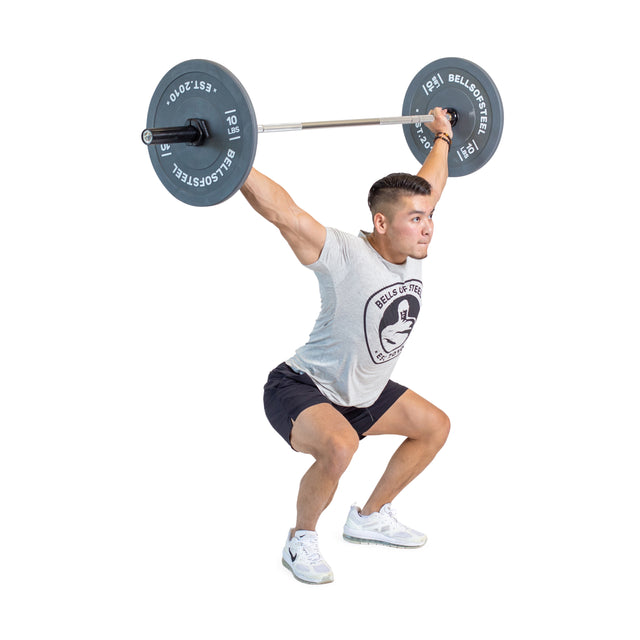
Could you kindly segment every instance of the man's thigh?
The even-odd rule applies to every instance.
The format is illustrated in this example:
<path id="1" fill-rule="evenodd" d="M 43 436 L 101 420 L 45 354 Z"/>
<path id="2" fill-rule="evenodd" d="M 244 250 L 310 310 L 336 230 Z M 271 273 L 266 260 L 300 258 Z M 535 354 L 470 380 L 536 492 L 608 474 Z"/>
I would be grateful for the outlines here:
<path id="1" fill-rule="evenodd" d="M 347 419 L 329 403 L 321 403 L 309 407 L 303 411 L 293 423 L 290 440 L 292 448 L 299 452 L 306 453 L 316 456 L 330 448 L 341 445 L 349 447 L 357 448 L 359 441 L 358 435 Z"/>
<path id="2" fill-rule="evenodd" d="M 449 420 L 445 413 L 437 407 L 411 390 L 407 390 L 398 399 L 364 435 L 368 436 L 388 434 L 400 435 L 412 438 L 419 438 L 436 431 L 449 430 Z"/>

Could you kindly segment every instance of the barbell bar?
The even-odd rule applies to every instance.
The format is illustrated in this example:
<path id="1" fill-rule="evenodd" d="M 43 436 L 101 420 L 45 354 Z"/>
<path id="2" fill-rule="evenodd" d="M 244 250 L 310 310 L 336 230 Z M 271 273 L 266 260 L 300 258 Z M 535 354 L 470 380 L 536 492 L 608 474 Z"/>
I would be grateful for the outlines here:
<path id="1" fill-rule="evenodd" d="M 287 123 L 263 125 L 257 125 L 258 133 L 266 133 L 295 131 L 313 129 L 358 126 L 381 125 L 416 124 L 420 123 L 433 122 L 435 118 L 431 114 L 412 116 L 401 116 L 377 118 L 303 122 L 297 123 Z M 174 127 L 146 129 L 142 132 L 142 140 L 146 145 L 159 144 L 168 144 L 187 143 L 196 146 L 202 145 L 209 134 L 202 134 L 209 129 L 205 120 L 191 119 L 189 123 L 181 127 Z M 457 121 L 457 113 L 450 107 L 447 114 L 453 127 Z"/>
<path id="2" fill-rule="evenodd" d="M 494 153 L 501 137 L 503 122 L 502 102 L 494 82 L 479 66 L 461 58 L 445 58 L 425 66 L 414 78 L 405 96 L 402 116 L 261 125 L 257 125 L 252 104 L 243 86 L 229 70 L 214 62 L 203 60 L 191 60 L 181 63 L 168 72 L 156 88 L 149 107 L 146 129 L 142 133 L 142 140 L 148 147 L 153 166 L 162 183 L 179 200 L 194 206 L 208 206 L 220 203 L 233 195 L 242 185 L 250 172 L 256 152 L 258 133 L 264 133 L 340 127 L 401 124 L 409 147 L 418 161 L 422 164 L 433 146 L 434 135 L 423 124 L 435 120 L 428 112 L 436 106 L 450 105 L 446 109 L 454 129 L 454 142 L 449 153 L 449 176 L 467 175 L 484 165 Z"/>

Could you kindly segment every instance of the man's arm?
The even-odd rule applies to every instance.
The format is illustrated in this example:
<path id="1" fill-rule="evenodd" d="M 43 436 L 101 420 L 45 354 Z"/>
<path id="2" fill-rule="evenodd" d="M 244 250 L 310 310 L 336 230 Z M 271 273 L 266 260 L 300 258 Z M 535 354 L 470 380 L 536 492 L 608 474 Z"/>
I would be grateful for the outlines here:
<path id="1" fill-rule="evenodd" d="M 253 169 L 241 189 L 242 193 L 254 209 L 267 220 L 276 226 L 290 246 L 296 256 L 304 266 L 317 262 L 324 246 L 326 235 L 326 229 L 310 215 L 298 207 L 287 192 L 282 187 L 254 169 Z"/>
<path id="2" fill-rule="evenodd" d="M 449 145 L 444 139 L 436 139 L 432 148 L 418 174 L 421 177 L 428 181 L 432 188 L 432 194 L 437 202 L 441 196 L 445 186 L 448 176 L 448 161 Z M 435 134 L 442 132 L 447 134 L 451 138 L 453 137 L 451 124 L 446 116 L 446 111 L 440 108 L 436 108 L 431 112 L 435 117 L 434 121 L 430 123 L 426 123 L 429 129 Z"/>

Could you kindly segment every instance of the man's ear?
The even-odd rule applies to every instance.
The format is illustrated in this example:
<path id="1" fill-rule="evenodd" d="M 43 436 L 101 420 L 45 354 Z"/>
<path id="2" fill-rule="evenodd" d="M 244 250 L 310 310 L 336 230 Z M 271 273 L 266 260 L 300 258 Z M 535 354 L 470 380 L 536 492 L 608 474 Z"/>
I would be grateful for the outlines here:
<path id="1" fill-rule="evenodd" d="M 380 234 L 385 235 L 388 225 L 388 221 L 384 214 L 378 211 L 373 217 L 373 221 L 374 229 Z"/>

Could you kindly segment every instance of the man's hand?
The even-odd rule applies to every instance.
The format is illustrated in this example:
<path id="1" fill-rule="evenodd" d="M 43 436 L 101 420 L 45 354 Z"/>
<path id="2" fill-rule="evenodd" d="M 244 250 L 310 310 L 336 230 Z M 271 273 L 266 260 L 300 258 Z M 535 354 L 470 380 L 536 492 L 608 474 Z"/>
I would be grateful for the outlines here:
<path id="1" fill-rule="evenodd" d="M 447 115 L 447 110 L 440 107 L 430 110 L 429 114 L 434 116 L 434 121 L 432 122 L 425 123 L 428 129 L 434 134 L 441 133 L 445 133 L 451 138 L 453 138 L 453 133 L 451 123 Z"/>

